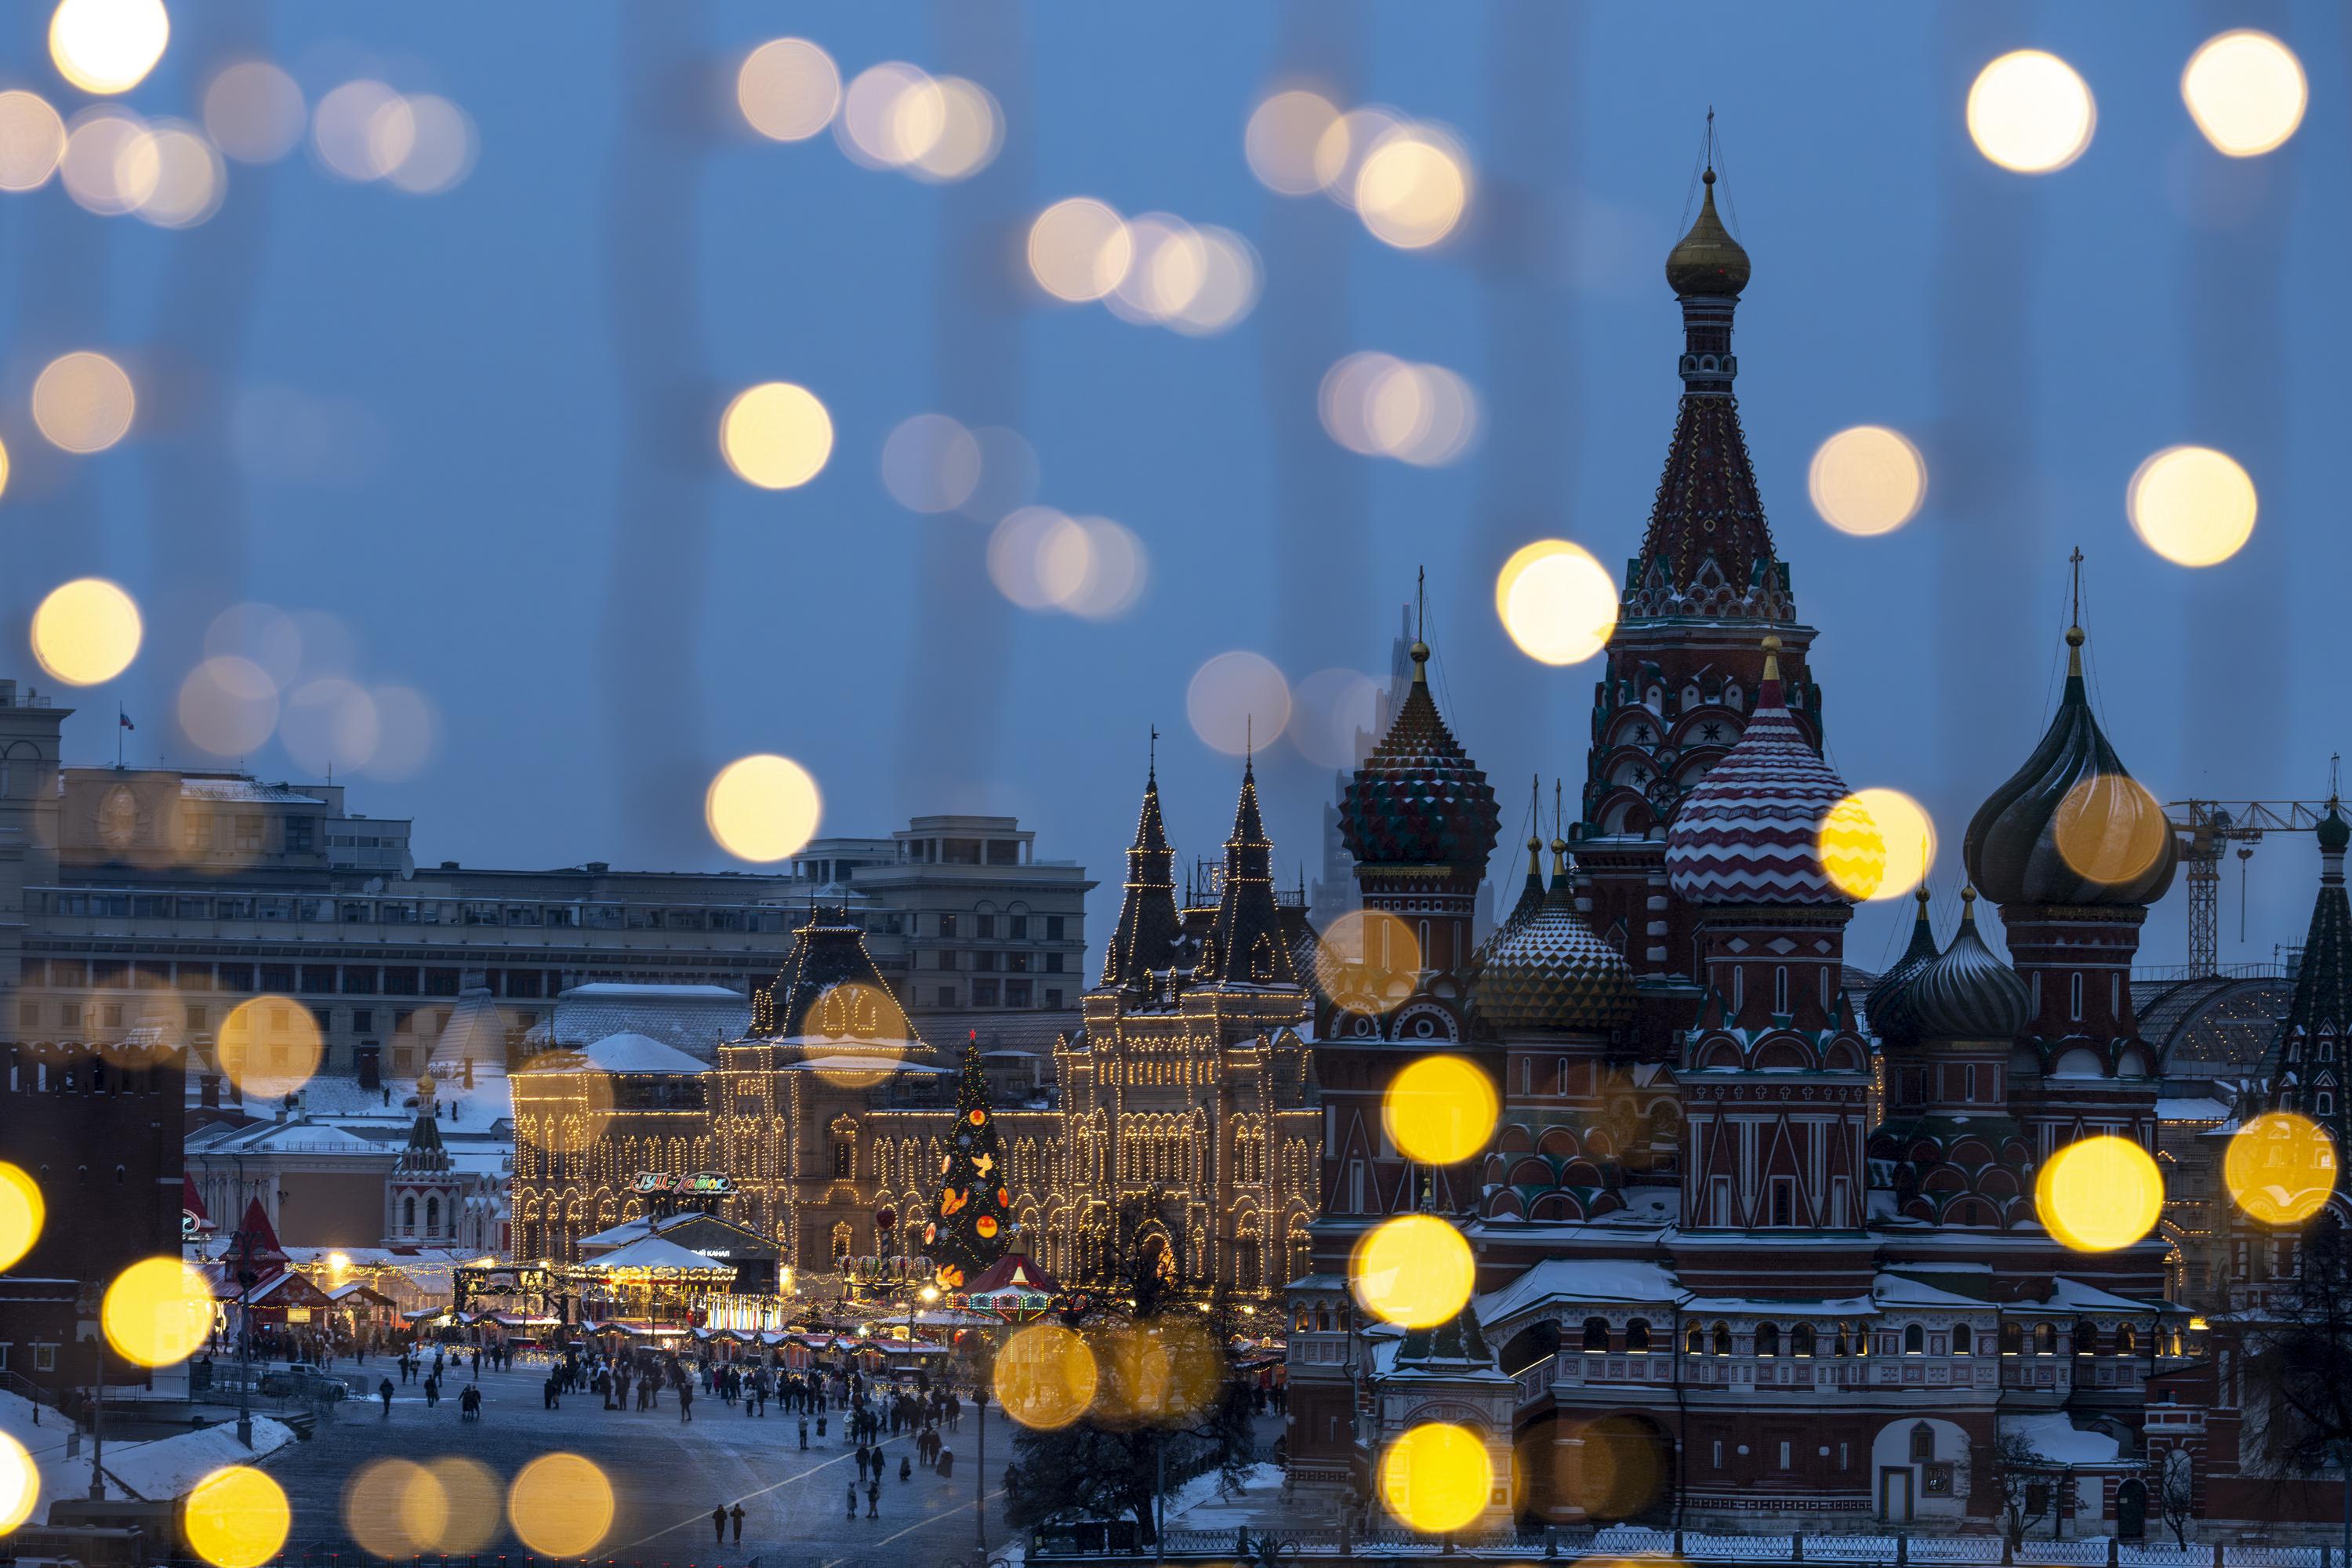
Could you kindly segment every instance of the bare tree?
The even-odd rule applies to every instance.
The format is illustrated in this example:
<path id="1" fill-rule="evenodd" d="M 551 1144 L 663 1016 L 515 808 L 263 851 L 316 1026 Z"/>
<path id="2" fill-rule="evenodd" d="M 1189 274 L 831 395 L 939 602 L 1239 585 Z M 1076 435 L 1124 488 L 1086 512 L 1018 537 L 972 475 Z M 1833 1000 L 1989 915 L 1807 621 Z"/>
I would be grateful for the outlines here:
<path id="1" fill-rule="evenodd" d="M 1999 1501 L 2000 1521 L 2012 1552 L 2021 1543 L 2028 1531 L 2049 1515 L 2054 1504 L 2056 1483 L 2046 1459 L 2020 1433 L 2002 1433 L 1994 1445 L 1992 1471 Z"/>
<path id="2" fill-rule="evenodd" d="M 2293 1279 L 2275 1289 L 2267 1310 L 2241 1315 L 2245 1376 L 2244 1426 L 2253 1457 L 2278 1472 L 2308 1476 L 2336 1465 L 2352 1446 L 2352 1245 L 2341 1226 L 2324 1219 L 2295 1245 L 2296 1268 Z"/>
<path id="3" fill-rule="evenodd" d="M 2188 1451 L 2176 1448 L 2167 1450 L 2157 1464 L 2151 1466 L 2154 1495 L 2163 1523 L 2174 1533 L 2177 1544 L 2185 1548 L 2187 1525 L 2193 1516 L 2194 1496 L 2193 1473 Z"/>

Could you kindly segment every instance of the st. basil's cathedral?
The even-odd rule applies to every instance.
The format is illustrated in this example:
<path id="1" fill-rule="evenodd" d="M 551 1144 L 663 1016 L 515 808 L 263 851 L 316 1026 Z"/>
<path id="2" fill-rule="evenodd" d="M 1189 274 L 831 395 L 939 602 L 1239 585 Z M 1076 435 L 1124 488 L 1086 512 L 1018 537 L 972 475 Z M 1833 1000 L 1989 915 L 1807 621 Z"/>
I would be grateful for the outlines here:
<path id="1" fill-rule="evenodd" d="M 1824 705 L 1788 563 L 1777 556 L 1738 415 L 1733 319 L 1751 263 L 1717 217 L 1710 168 L 1697 219 L 1665 263 L 1683 315 L 1682 393 L 1663 476 L 1595 689 L 1582 793 L 1564 834 L 1528 841 L 1526 889 L 1505 922 L 1475 946 L 1475 899 L 1499 834 L 1496 791 L 1437 710 L 1421 642 L 1391 726 L 1345 788 L 1338 818 L 1364 904 L 1420 931 L 1421 970 L 1410 997 L 1321 994 L 1313 1028 L 1324 1147 L 1310 1271 L 1290 1288 L 1288 1456 L 1299 1485 L 1361 1500 L 1384 1444 L 1412 1425 L 1446 1420 L 1482 1436 L 1496 1475 L 1486 1523 L 1636 1521 L 1700 1530 L 1989 1529 L 2012 1472 L 2032 1470 L 2054 1532 L 2140 1534 L 2149 1513 L 2150 1384 L 2190 1364 L 2190 1312 L 2167 1300 L 2164 1236 L 2104 1252 L 2070 1251 L 2036 1218 L 2035 1173 L 2064 1144 L 2102 1133 L 2156 1148 L 2159 1062 L 2136 1025 L 2129 980 L 2143 919 L 2173 880 L 2177 850 L 2159 807 L 2130 777 L 2093 713 L 2083 674 L 2085 631 L 2070 627 L 2064 692 L 2041 743 L 1977 811 L 1964 838 L 1968 887 L 1956 927 L 1936 931 L 1924 890 L 1909 949 L 1865 990 L 1843 953 L 1853 879 L 1831 857 L 1884 858 L 1874 830 L 1835 831 L 1848 787 L 1823 756 Z M 1452 1321 L 1408 1331 L 1370 1318 L 1349 1289 L 1350 1255 L 1374 1226 L 1411 1210 L 1449 1217 L 1471 1242 L 1477 1289 Z M 1383 1130 L 1382 1097 L 1403 1067 L 1439 1049 L 1478 1064 L 1501 1103 L 1496 1133 L 1481 1157 L 1445 1168 L 1413 1163 Z M 1997 920 L 2010 959 L 1984 940 Z"/>

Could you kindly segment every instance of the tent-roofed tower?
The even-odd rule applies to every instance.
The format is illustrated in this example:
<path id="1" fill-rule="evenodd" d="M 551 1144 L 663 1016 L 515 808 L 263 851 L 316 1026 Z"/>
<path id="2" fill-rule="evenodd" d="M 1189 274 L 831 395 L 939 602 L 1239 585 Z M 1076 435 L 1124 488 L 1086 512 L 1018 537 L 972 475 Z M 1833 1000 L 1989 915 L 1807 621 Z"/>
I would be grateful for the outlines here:
<path id="1" fill-rule="evenodd" d="M 2347 1048 L 2352 1048 L 2352 900 L 2348 901 L 2343 864 L 2352 831 L 2334 796 L 2315 833 L 2322 860 L 2320 880 L 2289 1008 L 2280 1023 L 2269 1062 L 2269 1092 L 2275 1107 L 2310 1117 L 2328 1132 L 2341 1150 L 2352 1135 L 2352 1106 L 2347 1105 Z"/>
<path id="2" fill-rule="evenodd" d="M 1176 939 L 1181 930 L 1175 901 L 1172 876 L 1173 852 L 1166 835 L 1156 780 L 1156 729 L 1153 732 L 1154 754 L 1149 769 L 1134 841 L 1126 852 L 1127 873 L 1118 924 L 1106 957 L 1100 983 L 1138 990 L 1149 988 L 1151 975 L 1171 967 Z"/>
<path id="3" fill-rule="evenodd" d="M 1227 839 L 1217 912 L 1195 971 L 1197 980 L 1224 984 L 1294 986 L 1298 983 L 1277 910 L 1273 882 L 1271 842 L 1265 834 L 1251 762 L 1246 761 L 1231 837 Z"/>
<path id="4" fill-rule="evenodd" d="M 1665 462 L 1638 554 L 1628 562 L 1614 629 L 1595 693 L 1580 820 L 1571 832 L 1594 932 L 1625 954 L 1644 996 L 1636 1040 L 1643 1056 L 1663 1061 L 1675 1054 L 1675 1033 L 1691 1023 L 1701 993 L 1692 908 L 1667 886 L 1664 838 L 1687 795 L 1741 737 L 1762 680 L 1762 636 L 1778 637 L 1784 707 L 1795 731 L 1818 750 L 1822 734 L 1820 691 L 1807 673 L 1813 628 L 1798 622 L 1788 565 L 1777 556 L 1735 397 L 1734 313 L 1752 272 L 1748 255 L 1722 222 L 1711 138 L 1696 220 L 1668 255 L 1664 273 L 1680 308 L 1685 339 L 1676 364 L 1682 389 Z"/>

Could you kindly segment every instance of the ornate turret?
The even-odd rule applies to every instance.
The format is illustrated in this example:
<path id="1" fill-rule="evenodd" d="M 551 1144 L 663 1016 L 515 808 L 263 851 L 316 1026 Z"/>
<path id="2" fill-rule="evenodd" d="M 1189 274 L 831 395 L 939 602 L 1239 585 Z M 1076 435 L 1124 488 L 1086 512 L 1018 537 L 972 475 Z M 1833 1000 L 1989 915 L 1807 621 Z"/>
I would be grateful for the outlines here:
<path id="1" fill-rule="evenodd" d="M 1529 1030 L 1607 1032 L 1631 1021 L 1636 1005 L 1632 973 L 1623 957 L 1594 935 L 1577 914 L 1562 843 L 1556 841 L 1551 887 L 1535 915 L 1492 947 L 1472 993 L 1475 1008 L 1486 1022 L 1506 1035 Z"/>
<path id="2" fill-rule="evenodd" d="M 1716 171 L 1709 165 L 1702 175 L 1704 189 L 1701 209 L 1690 230 L 1671 250 L 1665 263 L 1665 278 L 1678 297 L 1700 296 L 1738 298 L 1750 279 L 1750 262 L 1747 251 L 1727 233 L 1717 214 L 1714 195 Z"/>
<path id="3" fill-rule="evenodd" d="M 1905 951 L 1868 992 L 1865 1004 L 1868 1027 L 1883 1041 L 1892 1044 L 1916 1039 L 1916 1033 L 1906 1008 L 1905 994 L 1910 980 L 1939 953 L 1929 915 L 1930 894 L 1924 882 L 1915 892 L 1916 909 L 1910 941 Z"/>
<path id="4" fill-rule="evenodd" d="M 799 928 L 773 981 L 754 990 L 751 1037 L 762 1038 L 820 1041 L 828 1052 L 861 1043 L 887 1047 L 890 1059 L 928 1058 L 931 1055 L 865 946 L 863 931 L 840 906 L 819 906 L 811 910 L 806 925 Z"/>
<path id="5" fill-rule="evenodd" d="M 1701 904 L 1833 904 L 1852 901 L 1839 884 L 1867 885 L 1885 864 L 1885 845 L 1865 814 L 1838 811 L 1848 792 L 1843 780 L 1814 749 L 1785 708 L 1778 663 L 1779 637 L 1766 637 L 1764 676 L 1756 710 L 1741 739 L 1685 800 L 1667 836 L 1665 868 L 1674 894 Z"/>
<path id="6" fill-rule="evenodd" d="M 1147 985 L 1150 973 L 1170 968 L 1181 924 L 1174 899 L 1171 850 L 1166 836 L 1156 779 L 1156 733 L 1154 730 L 1155 754 L 1149 768 L 1134 842 L 1127 852 L 1127 875 L 1118 925 L 1106 955 L 1101 983 L 1138 988 Z"/>
<path id="7" fill-rule="evenodd" d="M 2078 624 L 2066 632 L 2070 667 L 2058 709 L 2042 740 L 2024 764 L 1980 805 L 1967 830 L 1963 855 L 1969 876 L 1987 897 L 2002 906 L 2139 907 L 2154 904 L 2171 884 L 2177 856 L 2173 835 L 2159 805 L 2126 772 L 2090 710 L 2083 667 L 2084 632 Z"/>
<path id="8" fill-rule="evenodd" d="M 1255 782 L 1254 762 L 1246 762 L 1233 832 L 1226 843 L 1219 907 L 1196 971 L 1197 980 L 1234 984 L 1296 985 L 1297 977 L 1280 926 L 1272 881 L 1270 841 L 1265 831 Z"/>
<path id="9" fill-rule="evenodd" d="M 1369 866 L 1446 867 L 1482 872 L 1497 839 L 1500 816 L 1487 778 L 1452 734 L 1433 701 L 1427 681 L 1428 644 L 1416 639 L 1411 649 L 1412 681 L 1387 734 L 1356 771 L 1344 794 L 1339 825 L 1344 843 L 1361 868 Z"/>
<path id="10" fill-rule="evenodd" d="M 2021 1031 L 2031 1018 L 2031 1000 L 2026 984 L 1982 942 L 1974 916 L 1975 890 L 1964 888 L 1961 924 L 1949 946 L 1909 978 L 1903 1006 L 1916 1037 L 1923 1041 L 2009 1041 Z"/>
<path id="11" fill-rule="evenodd" d="M 2271 1052 L 2269 1089 L 2275 1105 L 2315 1119 L 2343 1148 L 2352 1130 L 2352 1108 L 2346 1100 L 2347 1048 L 2352 1047 L 2352 901 L 2348 901 L 2343 865 L 2352 831 L 2333 796 L 2315 833 L 2321 857 L 2320 882 L 2288 1012 L 2281 1021 Z"/>

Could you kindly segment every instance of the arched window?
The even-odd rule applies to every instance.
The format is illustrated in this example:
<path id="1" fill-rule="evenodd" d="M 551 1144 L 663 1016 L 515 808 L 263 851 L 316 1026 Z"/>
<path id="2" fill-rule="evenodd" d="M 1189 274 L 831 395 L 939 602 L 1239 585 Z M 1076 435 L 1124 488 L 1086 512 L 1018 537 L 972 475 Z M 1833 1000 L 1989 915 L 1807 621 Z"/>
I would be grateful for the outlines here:
<path id="1" fill-rule="evenodd" d="M 1774 976 L 1774 1005 L 1773 1010 L 1776 1015 L 1784 1015 L 1790 1013 L 1788 972 L 1786 966 L 1776 966 Z"/>
<path id="2" fill-rule="evenodd" d="M 1816 1334 L 1813 1326 L 1808 1322 L 1801 1322 L 1794 1327 L 1791 1336 L 1791 1354 L 1798 1357 L 1813 1357 L 1816 1350 Z"/>
<path id="3" fill-rule="evenodd" d="M 1952 1353 L 1958 1355 L 1970 1355 L 1974 1351 L 1972 1329 L 1969 1324 L 1961 1323 L 1953 1325 L 1951 1332 Z"/>
<path id="4" fill-rule="evenodd" d="M 1833 1357 L 1843 1358 L 1849 1354 L 1849 1327 L 1845 1321 L 1841 1320 L 1836 1322 L 1831 1353 Z"/>
<path id="5" fill-rule="evenodd" d="M 438 1235 L 440 1226 L 440 1204 L 437 1196 L 432 1196 L 427 1199 L 425 1213 L 425 1235 L 430 1237 Z"/>
<path id="6" fill-rule="evenodd" d="M 2078 1021 L 2084 1017 L 2084 979 L 2081 972 L 2073 972 L 2071 975 L 2070 994 L 2071 1019 Z"/>
<path id="7" fill-rule="evenodd" d="M 2088 1356 L 2095 1353 L 2097 1348 L 2098 1333 L 2095 1324 L 2087 1320 L 2077 1321 L 2073 1330 L 2072 1342 L 2073 1353 L 2079 1356 Z"/>
<path id="8" fill-rule="evenodd" d="M 2035 1325 L 2032 1335 L 2033 1354 L 2038 1355 L 2055 1354 L 2057 1338 L 2054 1325 L 2046 1322 Z"/>
<path id="9" fill-rule="evenodd" d="M 1609 1347 L 1609 1326 L 1604 1319 L 1596 1317 L 1585 1319 L 1582 1329 L 1582 1349 L 1587 1353 L 1605 1352 Z"/>
<path id="10" fill-rule="evenodd" d="M 1920 1354 L 1925 1352 L 1925 1331 L 1923 1325 L 1915 1322 L 1906 1326 L 1904 1332 L 1904 1354 Z"/>
<path id="11" fill-rule="evenodd" d="M 1780 1331 L 1777 1325 L 1769 1322 L 1757 1324 L 1754 1336 L 1755 1354 L 1759 1357 L 1772 1357 L 1780 1354 Z"/>
<path id="12" fill-rule="evenodd" d="M 1928 1423 L 1922 1421 L 1913 1426 L 1909 1434 L 1909 1458 L 1912 1463 L 1932 1463 L 1935 1457 L 1935 1432 Z"/>
<path id="13" fill-rule="evenodd" d="M 1732 1350 L 1732 1335 L 1727 1323 L 1719 1321 L 1714 1326 L 1712 1332 L 1714 1353 L 1718 1356 L 1728 1356 Z"/>
<path id="14" fill-rule="evenodd" d="M 1696 1356 L 1704 1353 L 1706 1339 L 1705 1331 L 1701 1324 L 1692 1323 L 1686 1331 L 1685 1342 L 1685 1351 L 1688 1355 Z"/>
<path id="15" fill-rule="evenodd" d="M 2015 1322 L 2004 1322 L 2000 1326 L 1999 1336 L 2000 1353 L 2006 1355 L 2016 1355 L 2022 1352 L 2022 1326 Z"/>
<path id="16" fill-rule="evenodd" d="M 413 1194 L 403 1198 L 402 1220 L 404 1230 L 413 1232 L 416 1222 L 416 1205 Z"/>
<path id="17" fill-rule="evenodd" d="M 2116 1336 L 2115 1353 L 2122 1357 L 2129 1357 L 2137 1354 L 2137 1337 L 2135 1330 L 2127 1324 L 2118 1326 Z"/>
<path id="18" fill-rule="evenodd" d="M 1630 1353 L 1647 1353 L 1651 1348 L 1651 1327 L 1646 1320 L 1634 1319 L 1628 1323 L 1625 1332 L 1625 1348 Z"/>

